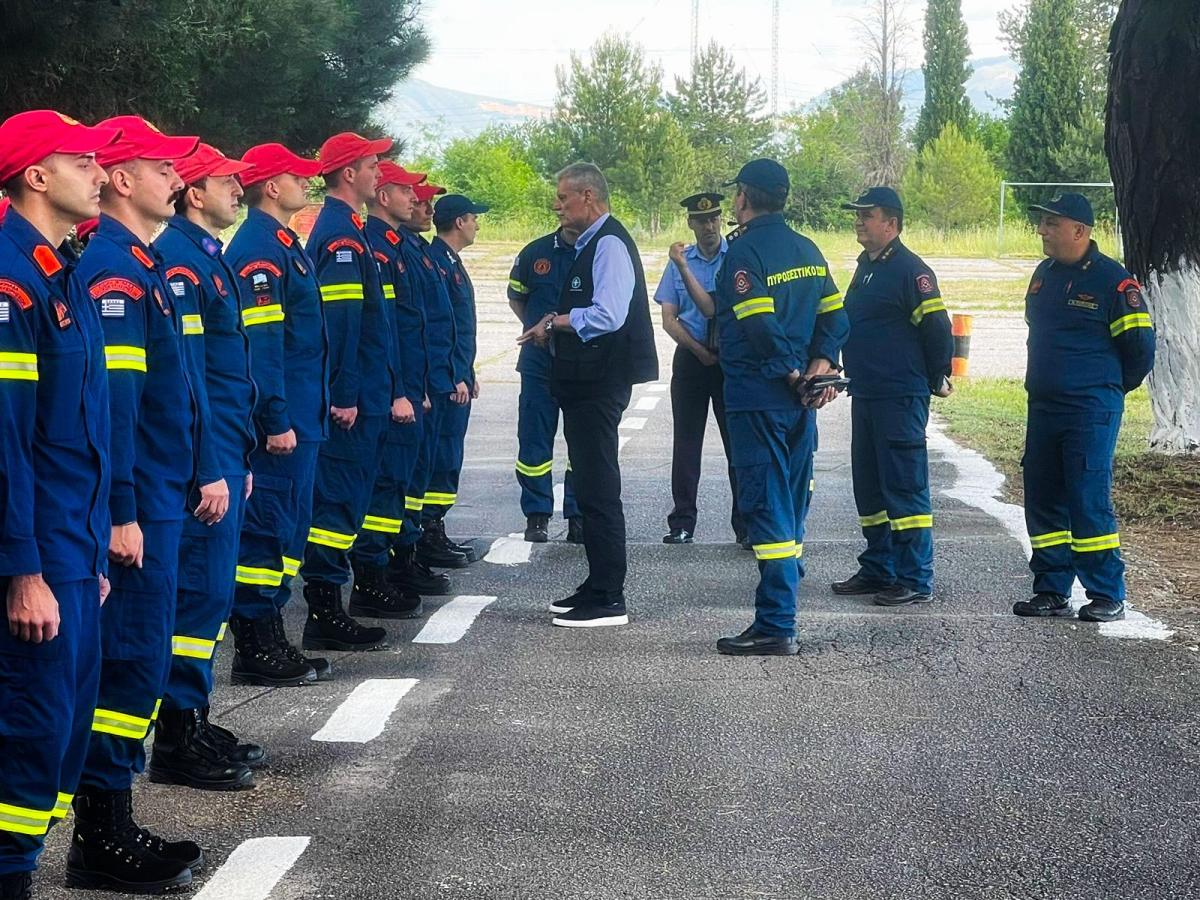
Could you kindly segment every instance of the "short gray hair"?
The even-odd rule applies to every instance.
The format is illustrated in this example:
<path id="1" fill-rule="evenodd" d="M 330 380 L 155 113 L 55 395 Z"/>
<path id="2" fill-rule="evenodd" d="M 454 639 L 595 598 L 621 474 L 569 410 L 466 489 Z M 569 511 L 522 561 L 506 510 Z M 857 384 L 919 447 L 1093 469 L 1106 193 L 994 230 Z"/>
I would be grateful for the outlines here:
<path id="1" fill-rule="evenodd" d="M 578 190 L 591 189 L 599 201 L 607 205 L 609 201 L 609 189 L 607 181 L 600 168 L 592 162 L 576 162 L 567 166 L 557 173 L 556 182 L 567 181 Z"/>

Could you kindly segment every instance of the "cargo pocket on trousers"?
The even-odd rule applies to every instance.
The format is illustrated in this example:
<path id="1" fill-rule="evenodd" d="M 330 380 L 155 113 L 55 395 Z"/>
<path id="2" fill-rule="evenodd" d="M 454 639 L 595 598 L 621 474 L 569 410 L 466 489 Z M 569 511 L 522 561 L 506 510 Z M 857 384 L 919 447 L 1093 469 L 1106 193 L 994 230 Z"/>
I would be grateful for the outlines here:
<path id="1" fill-rule="evenodd" d="M 732 461 L 737 483 L 737 510 L 743 515 L 763 510 L 768 506 L 767 486 L 770 455 L 766 448 L 757 446 L 739 447 L 735 443 L 731 450 Z"/>
<path id="2" fill-rule="evenodd" d="M 925 441 L 897 440 L 888 439 L 888 444 L 890 465 L 888 473 L 889 489 L 904 494 L 910 494 L 926 489 L 928 478 L 928 455 Z"/>
<path id="3" fill-rule="evenodd" d="M 171 638 L 168 625 L 172 619 L 176 597 L 172 585 L 173 579 L 160 572 L 140 572 L 123 579 L 119 587 L 114 587 L 101 611 L 101 638 L 103 658 L 110 660 L 135 661 L 158 660 L 163 658 Z"/>
<path id="4" fill-rule="evenodd" d="M 289 515 L 294 487 L 292 480 L 277 476 L 255 475 L 254 488 L 246 506 L 243 530 L 252 535 L 284 541 L 289 536 L 292 526 Z"/>

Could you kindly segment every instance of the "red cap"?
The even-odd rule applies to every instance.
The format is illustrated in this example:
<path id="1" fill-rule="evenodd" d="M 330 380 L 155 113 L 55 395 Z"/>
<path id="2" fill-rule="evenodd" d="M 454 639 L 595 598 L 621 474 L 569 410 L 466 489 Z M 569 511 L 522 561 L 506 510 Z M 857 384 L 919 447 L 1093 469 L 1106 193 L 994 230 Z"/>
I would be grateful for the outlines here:
<path id="1" fill-rule="evenodd" d="M 427 182 L 414 186 L 414 192 L 418 201 L 425 202 L 429 202 L 436 196 L 446 193 L 446 188 Z"/>
<path id="2" fill-rule="evenodd" d="M 376 186 L 381 187 L 392 184 L 400 185 L 415 186 L 425 181 L 427 176 L 423 173 L 410 172 L 403 167 L 389 160 L 381 160 L 379 164 L 380 177 Z"/>
<path id="3" fill-rule="evenodd" d="M 267 143 L 252 147 L 243 154 L 242 161 L 249 164 L 250 168 L 239 176 L 244 187 L 269 180 L 283 174 L 290 174 L 305 178 L 312 178 L 321 172 L 321 163 L 298 156 L 279 143 Z"/>
<path id="4" fill-rule="evenodd" d="M 123 115 L 104 120 L 98 127 L 117 128 L 121 130 L 120 139 L 97 153 L 97 160 L 102 166 L 107 167 L 136 159 L 161 160 L 178 160 L 193 154 L 199 144 L 199 138 L 194 136 L 167 136 L 150 123 L 136 115 Z"/>
<path id="5" fill-rule="evenodd" d="M 328 138 L 322 145 L 318 155 L 320 162 L 320 174 L 326 174 L 366 157 L 386 153 L 393 146 L 393 141 L 389 138 L 370 140 L 351 132 L 343 132 Z"/>
<path id="6" fill-rule="evenodd" d="M 88 127 L 53 110 L 33 110 L 14 115 L 0 124 L 0 183 L 21 174 L 29 166 L 36 165 L 53 153 L 78 154 L 94 153 L 120 138 L 120 127 Z"/>
<path id="7" fill-rule="evenodd" d="M 176 172 L 185 183 L 189 185 L 207 177 L 220 177 L 239 174 L 250 168 L 250 164 L 229 158 L 214 147 L 205 143 L 199 143 L 195 153 L 175 161 Z"/>
<path id="8" fill-rule="evenodd" d="M 11 204 L 10 199 L 6 197 L 4 198 L 0 198 L 0 223 L 2 223 L 6 215 Z"/>

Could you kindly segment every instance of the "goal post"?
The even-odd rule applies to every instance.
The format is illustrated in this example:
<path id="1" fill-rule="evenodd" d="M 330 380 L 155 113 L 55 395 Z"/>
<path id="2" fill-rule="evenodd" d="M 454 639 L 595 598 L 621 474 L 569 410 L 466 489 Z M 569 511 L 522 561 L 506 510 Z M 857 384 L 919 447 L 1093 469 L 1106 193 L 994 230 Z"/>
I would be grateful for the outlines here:
<path id="1" fill-rule="evenodd" d="M 999 209 L 999 217 L 997 237 L 997 256 L 1002 256 L 1004 249 L 1005 227 L 1005 210 L 1007 189 L 1011 187 L 1048 187 L 1071 188 L 1100 188 L 1113 189 L 1112 181 L 1106 182 L 1017 182 L 1002 180 L 1000 184 Z M 1123 252 L 1119 216 L 1116 212 L 1114 199 L 1114 221 L 1116 241 L 1123 257 Z"/>

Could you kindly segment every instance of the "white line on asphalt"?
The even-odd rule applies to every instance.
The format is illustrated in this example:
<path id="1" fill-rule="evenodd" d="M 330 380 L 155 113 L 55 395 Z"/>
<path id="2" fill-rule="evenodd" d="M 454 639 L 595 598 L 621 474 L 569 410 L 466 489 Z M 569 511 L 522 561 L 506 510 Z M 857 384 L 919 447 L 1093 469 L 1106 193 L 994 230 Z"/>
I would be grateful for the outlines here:
<path id="1" fill-rule="evenodd" d="M 619 429 L 634 430 L 639 430 L 643 428 L 648 420 L 646 417 L 626 417 L 619 423 Z"/>
<path id="2" fill-rule="evenodd" d="M 667 390 L 667 385 L 656 383 L 646 385 L 646 392 L 660 393 Z"/>
<path id="3" fill-rule="evenodd" d="M 512 533 L 507 536 L 496 539 L 484 558 L 485 562 L 499 565 L 512 566 L 529 562 L 532 544 L 523 540 L 523 533 Z"/>
<path id="4" fill-rule="evenodd" d="M 553 484 L 553 513 L 562 513 L 565 494 L 565 485 L 562 483 Z"/>
<path id="5" fill-rule="evenodd" d="M 387 722 L 400 700 L 418 683 L 417 679 L 406 678 L 402 679 L 369 679 L 359 684 L 334 712 L 323 727 L 312 736 L 312 740 L 322 742 L 367 743 L 382 734 Z"/>
<path id="6" fill-rule="evenodd" d="M 941 491 L 945 495 L 981 510 L 999 521 L 1010 535 L 1021 544 L 1027 558 L 1032 555 L 1022 507 L 998 500 L 1005 477 L 987 459 L 974 450 L 963 448 L 946 435 L 940 423 L 931 423 L 928 432 L 928 443 L 931 448 L 940 451 L 955 468 L 957 473 L 954 485 L 950 489 Z M 1116 622 L 1099 624 L 1099 630 L 1102 635 L 1123 638 L 1166 640 L 1175 633 L 1163 622 L 1150 618 L 1126 605 L 1126 618 Z M 1087 601 L 1082 587 L 1077 583 L 1073 586 L 1071 602 L 1076 609 Z"/>
<path id="7" fill-rule="evenodd" d="M 623 435 L 619 437 L 619 451 L 623 449 L 626 444 L 628 443 L 632 436 L 627 435 Z"/>
<path id="8" fill-rule="evenodd" d="M 277 884 L 305 850 L 310 841 L 310 837 L 263 837 L 246 840 L 239 845 L 199 893 L 195 895 L 194 900 L 265 900 Z"/>
<path id="9" fill-rule="evenodd" d="M 456 597 L 437 610 L 427 621 L 424 627 L 413 640 L 414 643 L 446 644 L 455 642 L 463 637 L 483 609 L 496 601 L 496 596 L 467 596 Z"/>
<path id="10" fill-rule="evenodd" d="M 639 399 L 634 408 L 637 411 L 654 411 L 663 398 L 659 396 L 646 396 Z"/>

